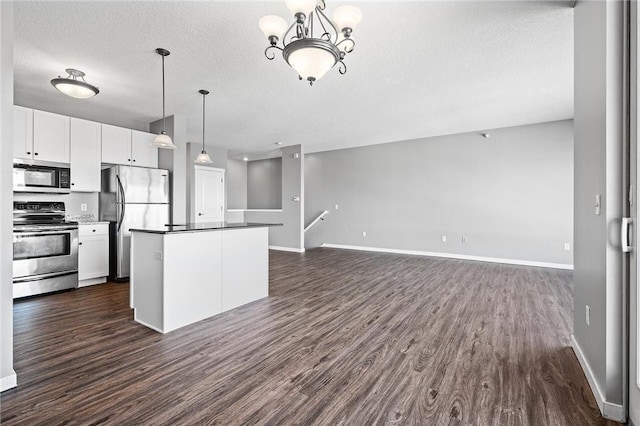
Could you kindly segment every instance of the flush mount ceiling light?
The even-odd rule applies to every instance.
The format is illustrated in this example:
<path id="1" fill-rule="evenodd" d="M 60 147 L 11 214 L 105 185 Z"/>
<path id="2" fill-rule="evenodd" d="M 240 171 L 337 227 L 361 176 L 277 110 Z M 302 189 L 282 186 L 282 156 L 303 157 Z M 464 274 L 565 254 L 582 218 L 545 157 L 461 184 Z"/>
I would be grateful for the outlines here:
<path id="1" fill-rule="evenodd" d="M 198 92 L 203 95 L 203 117 L 202 134 L 203 132 L 202 141 L 202 151 L 198 156 L 195 161 L 196 164 L 209 164 L 213 163 L 210 157 L 207 153 L 205 149 L 205 98 L 210 92 L 206 90 L 202 89 Z"/>
<path id="2" fill-rule="evenodd" d="M 343 60 L 347 54 L 353 51 L 355 43 L 351 36 L 352 32 L 362 19 L 362 12 L 354 6 L 342 6 L 337 8 L 332 15 L 332 20 L 325 15 L 325 0 L 286 0 L 286 4 L 295 18 L 295 22 L 289 26 L 285 20 L 279 16 L 267 15 L 260 19 L 259 26 L 271 45 L 265 49 L 265 56 L 271 61 L 276 57 L 270 50 L 275 49 L 282 51 L 283 58 L 298 74 L 300 79 L 308 80 L 311 85 L 322 77 L 338 63 L 340 74 L 346 74 L 347 68 Z M 277 45 L 280 40 L 282 47 Z"/>
<path id="3" fill-rule="evenodd" d="M 164 66 L 165 58 L 171 53 L 167 50 L 162 48 L 157 48 L 155 52 L 162 57 L 162 116 L 163 124 L 161 133 L 156 137 L 152 143 L 152 146 L 159 148 L 168 149 L 178 149 L 173 143 L 170 137 L 166 133 L 165 120 L 166 122 L 165 113 L 165 64 Z"/>
<path id="4" fill-rule="evenodd" d="M 68 76 L 64 78 L 59 76 L 51 80 L 51 84 L 59 91 L 71 97 L 82 99 L 93 97 L 99 93 L 99 88 L 88 83 L 84 80 L 85 73 L 75 69 L 69 68 L 65 70 L 68 74 Z"/>

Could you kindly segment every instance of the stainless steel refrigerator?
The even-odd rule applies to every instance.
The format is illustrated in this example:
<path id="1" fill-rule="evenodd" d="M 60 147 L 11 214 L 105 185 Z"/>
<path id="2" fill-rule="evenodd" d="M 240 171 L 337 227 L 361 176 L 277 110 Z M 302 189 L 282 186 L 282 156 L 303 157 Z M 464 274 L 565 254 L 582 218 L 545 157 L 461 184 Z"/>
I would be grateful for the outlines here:
<path id="1" fill-rule="evenodd" d="M 100 199 L 100 220 L 110 221 L 110 280 L 121 281 L 128 279 L 130 272 L 130 258 L 131 228 L 154 228 L 170 223 L 169 170 L 123 166 L 116 166 L 102 170 L 102 175 Z"/>

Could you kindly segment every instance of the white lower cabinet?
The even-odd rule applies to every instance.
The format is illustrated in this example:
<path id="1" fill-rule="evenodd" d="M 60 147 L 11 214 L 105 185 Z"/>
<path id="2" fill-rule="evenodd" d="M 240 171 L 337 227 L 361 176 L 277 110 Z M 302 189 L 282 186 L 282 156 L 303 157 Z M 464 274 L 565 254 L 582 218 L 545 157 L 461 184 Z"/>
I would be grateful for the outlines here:
<path id="1" fill-rule="evenodd" d="M 109 273 L 109 227 L 108 223 L 100 223 L 96 224 L 79 224 L 79 239 L 78 262 L 79 287 L 106 282 L 106 278 Z"/>

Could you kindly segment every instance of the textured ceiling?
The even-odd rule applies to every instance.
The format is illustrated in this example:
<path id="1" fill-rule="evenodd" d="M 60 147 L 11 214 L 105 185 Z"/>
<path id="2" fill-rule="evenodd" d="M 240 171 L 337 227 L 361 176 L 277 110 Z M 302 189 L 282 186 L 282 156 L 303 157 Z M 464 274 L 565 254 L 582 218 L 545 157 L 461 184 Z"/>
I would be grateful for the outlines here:
<path id="1" fill-rule="evenodd" d="M 207 100 L 207 145 L 228 147 L 233 154 L 262 153 L 274 149 L 277 141 L 285 146 L 300 143 L 310 152 L 571 118 L 573 114 L 573 11 L 565 2 L 475 1 L 470 2 L 340 1 L 326 0 L 329 13 L 341 4 L 355 4 L 363 10 L 364 20 L 354 33 L 357 48 L 346 59 L 348 73 L 343 76 L 334 69 L 312 87 L 301 81 L 279 56 L 271 62 L 262 55 L 267 43 L 256 24 L 264 14 L 278 14 L 291 21 L 283 1 L 117 2 L 15 2 L 15 100 L 17 104 L 119 125 L 143 127 L 161 117 L 161 59 L 154 51 L 159 46 L 172 51 L 166 61 L 167 113 L 187 116 L 189 141 L 201 142 L 201 87 L 212 91 Z M 48 82 L 69 67 L 77 68 L 87 73 L 87 81 L 98 86 L 102 93 L 89 100 L 74 100 L 57 92 Z"/>

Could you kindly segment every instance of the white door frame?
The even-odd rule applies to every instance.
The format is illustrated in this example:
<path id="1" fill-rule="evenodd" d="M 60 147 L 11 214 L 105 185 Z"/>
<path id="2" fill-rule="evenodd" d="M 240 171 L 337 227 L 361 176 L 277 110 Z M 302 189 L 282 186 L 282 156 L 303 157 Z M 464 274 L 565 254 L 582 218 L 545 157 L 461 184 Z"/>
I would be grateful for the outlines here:
<path id="1" fill-rule="evenodd" d="M 225 221 L 226 205 L 226 170 L 221 168 L 210 167 L 198 165 L 194 165 L 194 169 L 193 192 L 194 196 L 193 207 L 191 214 L 191 222 L 196 222 L 196 209 L 195 209 L 197 193 L 196 188 L 197 177 L 198 171 L 212 171 L 221 172 L 223 181 L 222 184 L 222 214 L 221 221 Z"/>

